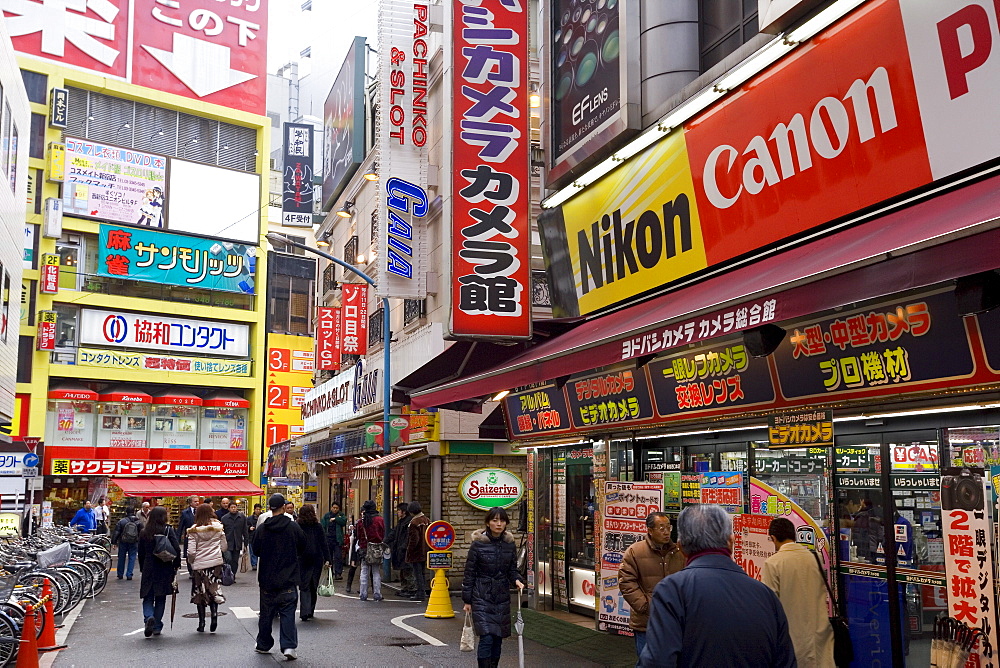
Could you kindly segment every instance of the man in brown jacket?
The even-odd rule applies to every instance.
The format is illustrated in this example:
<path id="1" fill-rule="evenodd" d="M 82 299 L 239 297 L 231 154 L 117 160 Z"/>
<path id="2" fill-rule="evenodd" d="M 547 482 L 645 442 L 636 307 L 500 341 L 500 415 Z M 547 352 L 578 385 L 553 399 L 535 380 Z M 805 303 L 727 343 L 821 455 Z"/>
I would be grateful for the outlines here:
<path id="1" fill-rule="evenodd" d="M 430 523 L 429 518 L 422 513 L 422 508 L 418 501 L 412 501 L 407 508 L 411 518 L 407 530 L 407 543 L 405 560 L 413 569 L 416 591 L 413 600 L 424 601 L 427 595 L 427 589 L 425 565 L 426 554 L 429 550 L 425 537 L 427 527 Z"/>
<path id="2" fill-rule="evenodd" d="M 671 541 L 671 522 L 666 512 L 653 512 L 646 517 L 647 536 L 644 540 L 634 543 L 626 550 L 619 571 L 619 590 L 631 609 L 629 624 L 635 634 L 637 656 L 641 654 L 645 644 L 649 609 L 655 587 L 663 578 L 684 568 L 686 561 L 678 546 Z"/>

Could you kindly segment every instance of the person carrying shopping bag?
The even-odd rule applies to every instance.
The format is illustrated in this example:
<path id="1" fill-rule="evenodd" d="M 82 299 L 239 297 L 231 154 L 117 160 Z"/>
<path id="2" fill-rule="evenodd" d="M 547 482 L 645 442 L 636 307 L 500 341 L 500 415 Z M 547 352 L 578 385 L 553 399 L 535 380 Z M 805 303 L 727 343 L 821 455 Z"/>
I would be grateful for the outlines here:
<path id="1" fill-rule="evenodd" d="M 509 518 L 504 508 L 495 507 L 486 512 L 485 527 L 474 532 L 466 561 L 462 587 L 463 611 L 471 612 L 476 635 L 480 637 L 477 655 L 479 668 L 497 668 L 500 660 L 502 639 L 511 635 L 510 588 L 515 585 L 521 590 L 525 586 L 517 568 L 517 552 L 513 536 L 507 529 Z"/>
<path id="2" fill-rule="evenodd" d="M 147 638 L 153 635 L 160 635 L 163 627 L 162 619 L 165 608 L 167 596 L 173 592 L 173 586 L 177 571 L 181 566 L 179 541 L 174 529 L 167 524 L 167 511 L 163 506 L 157 506 L 151 510 L 148 521 L 140 534 L 138 546 L 138 558 L 141 575 L 140 590 L 144 620 L 144 634 Z M 168 561 L 164 560 L 168 555 L 157 552 L 157 542 L 168 544 L 173 551 L 174 558 Z"/>
<path id="3" fill-rule="evenodd" d="M 225 533 L 222 523 L 218 520 L 211 504 L 205 503 L 198 506 L 195 512 L 194 525 L 188 529 L 188 545 L 187 558 L 192 571 L 192 585 L 191 602 L 198 607 L 199 624 L 196 630 L 200 633 L 205 631 L 206 608 L 210 608 L 211 614 L 210 632 L 214 633 L 217 629 L 218 605 L 226 600 L 221 592 L 223 555 L 227 548 Z"/>
<path id="4" fill-rule="evenodd" d="M 317 600 L 317 592 L 324 565 L 328 565 L 332 562 L 326 534 L 318 521 L 314 507 L 310 504 L 301 506 L 297 522 L 305 534 L 305 549 L 300 564 L 300 599 L 299 612 L 301 621 L 307 621 L 313 618 Z"/>
<path id="5" fill-rule="evenodd" d="M 362 519 L 358 521 L 355 527 L 355 534 L 359 559 L 361 563 L 360 588 L 360 600 L 366 601 L 368 597 L 369 575 L 371 578 L 374 602 L 383 600 L 381 592 L 381 568 L 382 560 L 381 551 L 384 550 L 385 524 L 383 518 L 379 515 L 375 502 L 367 499 L 362 506 Z M 368 549 L 371 544 L 372 550 Z"/>

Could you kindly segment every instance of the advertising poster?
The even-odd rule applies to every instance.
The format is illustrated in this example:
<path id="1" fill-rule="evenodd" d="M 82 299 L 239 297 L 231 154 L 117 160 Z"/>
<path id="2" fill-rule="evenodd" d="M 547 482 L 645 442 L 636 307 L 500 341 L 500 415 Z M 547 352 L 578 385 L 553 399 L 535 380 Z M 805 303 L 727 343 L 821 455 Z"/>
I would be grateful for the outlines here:
<path id="1" fill-rule="evenodd" d="M 67 137 L 65 141 L 67 169 L 63 190 L 64 214 L 157 228 L 165 227 L 164 213 L 167 194 L 165 184 L 167 159 L 162 156 L 87 140 Z"/>
<path id="2" fill-rule="evenodd" d="M 329 209 L 360 165 L 365 155 L 365 123 L 366 119 L 364 98 L 366 37 L 356 37 L 326 99 L 324 107 L 324 129 L 322 198 L 325 209 Z"/>
<path id="3" fill-rule="evenodd" d="M 713 504 L 720 505 L 726 508 L 727 512 L 735 514 L 742 511 L 743 501 L 743 474 L 736 472 L 709 472 L 700 474 L 700 502 L 704 504 Z"/>
<path id="4" fill-rule="evenodd" d="M 680 476 L 680 498 L 682 506 L 686 506 L 701 503 L 701 473 L 682 472 Z"/>
<path id="5" fill-rule="evenodd" d="M 765 515 L 769 518 L 784 517 L 790 520 L 796 529 L 796 542 L 801 543 L 815 550 L 819 556 L 825 570 L 829 573 L 831 565 L 831 555 L 829 543 L 823 530 L 816 520 L 788 497 L 756 478 L 750 477 L 750 510 L 752 515 Z"/>
<path id="6" fill-rule="evenodd" d="M 368 327 L 368 284 L 362 284 L 342 283 L 341 335 L 340 348 L 343 355 L 363 355 L 367 352 L 368 337 L 367 333 Z"/>
<path id="7" fill-rule="evenodd" d="M 643 482 L 623 482 L 605 481 L 604 486 L 602 533 L 603 539 L 600 544 L 598 626 L 599 630 L 630 636 L 634 634 L 629 627 L 630 608 L 618 589 L 618 571 L 626 550 L 634 543 L 645 539 L 647 531 L 645 519 L 649 513 L 663 511 L 663 483 Z"/>
<path id="8" fill-rule="evenodd" d="M 339 370 L 341 361 L 340 344 L 340 323 L 341 307 L 317 307 L 316 338 L 316 358 L 318 370 Z"/>
<path id="9" fill-rule="evenodd" d="M 305 432 L 302 418 L 301 407 L 304 402 L 306 392 L 313 389 L 312 376 L 315 365 L 315 355 L 312 337 L 288 335 L 269 333 L 268 338 L 268 373 L 266 390 L 267 402 L 265 433 L 265 446 L 300 436 Z"/>
<path id="10" fill-rule="evenodd" d="M 734 561 L 741 566 L 748 575 L 760 581 L 763 565 L 767 558 L 776 552 L 768 537 L 768 528 L 773 517 L 766 515 L 760 515 L 739 513 L 734 516 L 734 530 L 735 538 L 733 554 Z"/>
<path id="11" fill-rule="evenodd" d="M 282 225 L 297 227 L 312 227 L 312 218 L 314 195 L 313 189 L 314 155 L 313 126 L 306 124 L 284 123 L 283 162 Z"/>

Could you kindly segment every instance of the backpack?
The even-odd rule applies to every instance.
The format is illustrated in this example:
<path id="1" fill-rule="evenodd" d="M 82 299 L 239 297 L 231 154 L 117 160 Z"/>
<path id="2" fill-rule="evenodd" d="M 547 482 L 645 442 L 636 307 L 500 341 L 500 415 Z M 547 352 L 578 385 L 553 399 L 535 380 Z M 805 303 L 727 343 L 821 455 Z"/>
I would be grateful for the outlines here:
<path id="1" fill-rule="evenodd" d="M 139 537 L 139 531 L 137 522 L 133 520 L 129 520 L 123 528 L 120 537 L 120 542 L 128 544 L 133 544 L 138 543 Z"/>

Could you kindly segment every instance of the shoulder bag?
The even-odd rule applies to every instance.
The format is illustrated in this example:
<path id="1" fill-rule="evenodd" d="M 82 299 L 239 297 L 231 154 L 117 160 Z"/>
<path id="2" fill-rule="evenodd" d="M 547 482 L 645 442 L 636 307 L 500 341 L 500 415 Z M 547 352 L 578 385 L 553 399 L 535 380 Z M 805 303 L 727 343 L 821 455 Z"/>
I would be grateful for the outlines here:
<path id="1" fill-rule="evenodd" d="M 381 564 L 383 559 L 383 553 L 385 548 L 384 543 L 377 543 L 369 541 L 367 536 L 367 532 L 362 518 L 359 524 L 365 534 L 366 548 L 363 558 L 364 563 L 371 565 Z"/>
<path id="2" fill-rule="evenodd" d="M 834 636 L 834 661 L 838 668 L 849 666 L 854 658 L 853 646 L 849 631 L 847 620 L 839 614 L 839 606 L 818 556 L 816 552 L 812 552 L 823 582 L 826 587 L 836 615 L 829 618 Z"/>
<path id="3" fill-rule="evenodd" d="M 165 562 L 172 562 L 179 556 L 169 539 L 170 528 L 168 527 L 165 534 L 159 534 L 155 535 L 154 547 L 153 552 L 156 557 Z"/>

